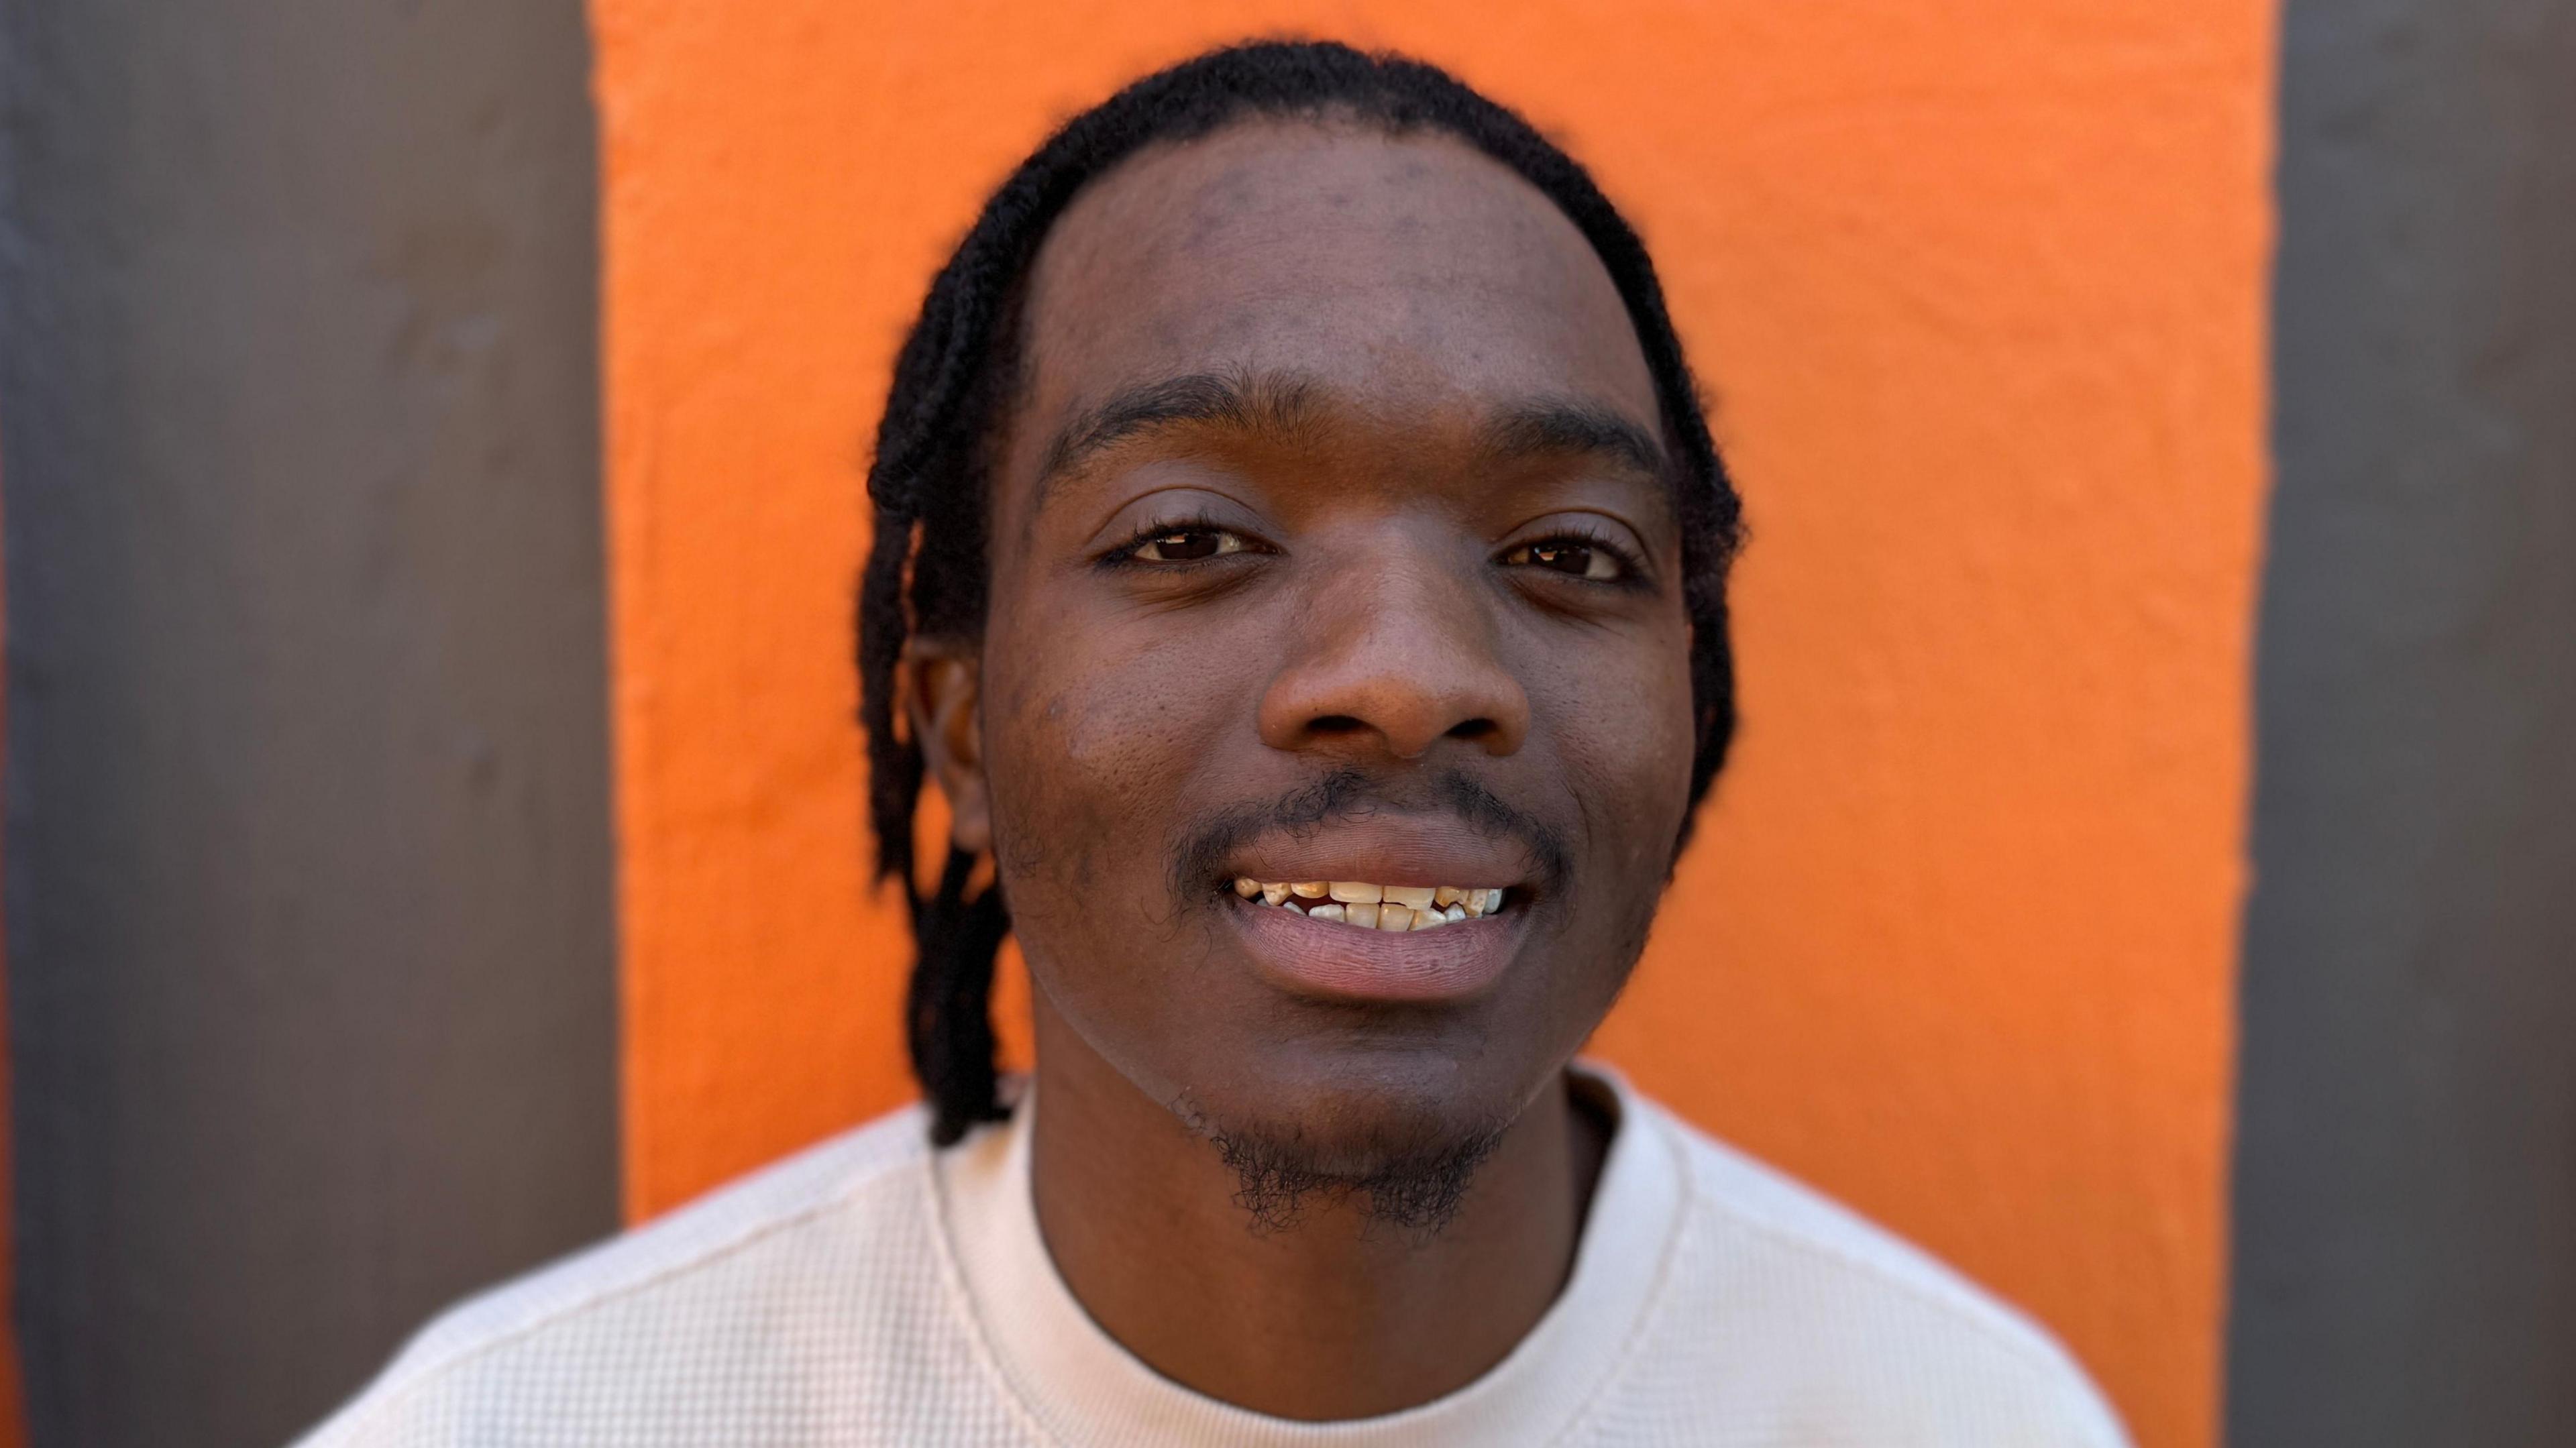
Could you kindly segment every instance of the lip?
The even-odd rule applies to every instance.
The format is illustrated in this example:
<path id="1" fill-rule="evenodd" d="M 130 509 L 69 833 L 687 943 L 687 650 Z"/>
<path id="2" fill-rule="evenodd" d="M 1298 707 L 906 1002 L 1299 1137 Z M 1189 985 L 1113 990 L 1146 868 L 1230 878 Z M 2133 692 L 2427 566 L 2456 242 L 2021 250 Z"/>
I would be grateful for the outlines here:
<path id="1" fill-rule="evenodd" d="M 1368 881 L 1400 885 L 1448 885 L 1463 888 L 1505 887 L 1522 894 L 1535 883 L 1538 865 L 1522 848 L 1507 839 L 1479 833 L 1454 817 L 1379 814 L 1294 836 L 1270 835 L 1226 859 L 1211 885 L 1222 886 L 1239 877 L 1265 881 L 1320 880 Z"/>
<path id="2" fill-rule="evenodd" d="M 1266 835 L 1224 861 L 1222 878 L 1209 881 L 1243 939 L 1257 975 L 1287 994 L 1351 1004 L 1435 1005 L 1465 1002 L 1492 988 L 1517 955 L 1540 868 L 1515 840 L 1474 829 L 1454 815 L 1388 813 L 1341 820 L 1318 830 Z M 1235 877 L 1269 881 L 1362 880 L 1388 884 L 1507 888 L 1510 902 L 1504 912 L 1424 931 L 1385 932 L 1307 919 L 1298 913 L 1237 898 L 1229 886 Z"/>
<path id="3" fill-rule="evenodd" d="M 1290 911 L 1241 899 L 1227 893 L 1228 915 L 1246 938 L 1256 970 L 1269 983 L 1292 994 L 1350 1003 L 1423 1005 L 1464 1003 L 1491 988 L 1515 958 L 1524 908 L 1422 931 L 1387 932 L 1310 919 Z"/>

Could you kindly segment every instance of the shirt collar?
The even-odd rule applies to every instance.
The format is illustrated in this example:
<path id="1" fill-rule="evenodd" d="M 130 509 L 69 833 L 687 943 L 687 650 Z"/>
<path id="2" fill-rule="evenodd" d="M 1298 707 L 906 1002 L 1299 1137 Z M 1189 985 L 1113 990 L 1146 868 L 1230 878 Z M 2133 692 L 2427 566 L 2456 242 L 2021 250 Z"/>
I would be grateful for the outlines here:
<path id="1" fill-rule="evenodd" d="M 945 1233 L 967 1309 L 1009 1390 L 1050 1435 L 1071 1448 L 1112 1448 L 1183 1441 L 1356 1448 L 1429 1442 L 1548 1442 L 1583 1413 L 1635 1349 L 1680 1229 L 1684 1191 L 1679 1146 L 1668 1123 L 1612 1070 L 1586 1061 L 1575 1066 L 1576 1084 L 1611 1105 L 1615 1126 L 1568 1281 L 1549 1310 L 1506 1358 L 1477 1380 L 1431 1403 L 1380 1417 L 1315 1424 L 1254 1413 L 1188 1389 L 1157 1374 L 1094 1324 L 1056 1270 L 1038 1228 L 1030 1185 L 1029 1143 L 1036 1106 L 1035 1091 L 1026 1092 L 1011 1119 L 934 1156 L 933 1171 Z"/>

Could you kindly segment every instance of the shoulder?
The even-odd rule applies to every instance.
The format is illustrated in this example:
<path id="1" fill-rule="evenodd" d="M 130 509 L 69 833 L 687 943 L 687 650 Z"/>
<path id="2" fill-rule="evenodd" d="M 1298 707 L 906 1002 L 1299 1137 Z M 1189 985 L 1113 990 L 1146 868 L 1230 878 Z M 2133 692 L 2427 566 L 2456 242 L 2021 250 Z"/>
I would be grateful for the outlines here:
<path id="1" fill-rule="evenodd" d="M 1756 1397 L 1767 1400 L 1785 1428 L 1904 1442 L 2122 1448 L 2130 1441 L 2084 1371 L 2046 1329 L 1920 1249 L 1787 1175 L 1699 1131 L 1650 1102 L 1639 1120 L 1672 1144 L 1685 1182 L 1685 1207 L 1668 1283 L 1667 1310 L 1686 1337 L 1694 1323 Z"/>
<path id="2" fill-rule="evenodd" d="M 590 1420 L 618 1401 L 639 1406 L 673 1367 L 702 1372 L 737 1357 L 746 1387 L 759 1378 L 758 1363 L 792 1355 L 799 1326 L 825 1300 L 848 1306 L 853 1294 L 883 1298 L 935 1315 L 940 1299 L 926 1163 L 930 1152 L 921 1111 L 912 1107 L 820 1144 L 717 1190 L 661 1218 L 464 1301 L 425 1326 L 365 1390 L 303 1440 L 299 1448 L 412 1448 L 516 1440 L 519 1428 L 572 1416 Z"/>

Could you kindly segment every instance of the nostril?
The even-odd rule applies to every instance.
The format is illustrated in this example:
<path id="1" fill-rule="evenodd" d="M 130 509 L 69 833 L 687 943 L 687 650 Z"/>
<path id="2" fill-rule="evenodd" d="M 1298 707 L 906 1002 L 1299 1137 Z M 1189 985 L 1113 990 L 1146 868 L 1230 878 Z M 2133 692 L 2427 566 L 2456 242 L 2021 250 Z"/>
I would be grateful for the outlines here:
<path id="1" fill-rule="evenodd" d="M 1341 714 L 1320 716 L 1310 721 L 1307 727 L 1311 732 L 1319 734 L 1338 735 L 1364 731 L 1368 727 L 1357 717 Z"/>
<path id="2" fill-rule="evenodd" d="M 1499 726 L 1493 719 L 1480 717 L 1466 720 L 1447 731 L 1450 737 L 1468 741 L 1476 741 L 1486 739 L 1498 731 Z"/>

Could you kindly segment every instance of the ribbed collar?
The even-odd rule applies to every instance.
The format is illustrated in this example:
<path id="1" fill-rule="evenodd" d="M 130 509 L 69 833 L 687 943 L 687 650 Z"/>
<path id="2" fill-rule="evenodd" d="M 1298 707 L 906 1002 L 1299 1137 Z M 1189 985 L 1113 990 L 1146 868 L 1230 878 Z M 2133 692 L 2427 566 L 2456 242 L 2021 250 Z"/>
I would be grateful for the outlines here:
<path id="1" fill-rule="evenodd" d="M 947 1236 L 976 1325 L 1021 1404 L 1066 1448 L 1111 1448 L 1180 1442 L 1367 1448 L 1372 1445 L 1545 1443 L 1553 1440 L 1591 1404 L 1635 1348 L 1680 1225 L 1683 1196 L 1679 1146 L 1658 1113 L 1612 1071 L 1584 1062 L 1577 1077 L 1604 1089 L 1616 1108 L 1617 1123 L 1567 1285 L 1536 1326 L 1504 1360 L 1476 1381 L 1431 1403 L 1390 1415 L 1326 1423 L 1297 1422 L 1248 1411 L 1184 1388 L 1152 1371 L 1096 1325 L 1058 1274 L 1039 1231 L 1031 1188 L 1029 1143 L 1035 1107 L 1033 1091 L 1009 1121 L 936 1156 L 934 1171 Z"/>

